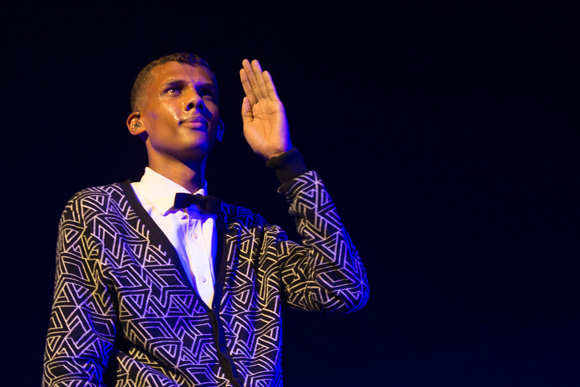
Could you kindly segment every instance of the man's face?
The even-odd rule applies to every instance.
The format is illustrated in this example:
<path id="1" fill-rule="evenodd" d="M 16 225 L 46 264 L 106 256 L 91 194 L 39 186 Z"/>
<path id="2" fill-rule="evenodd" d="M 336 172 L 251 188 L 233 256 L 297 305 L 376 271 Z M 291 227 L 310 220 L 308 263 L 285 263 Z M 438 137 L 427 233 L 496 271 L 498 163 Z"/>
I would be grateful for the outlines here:
<path id="1" fill-rule="evenodd" d="M 213 147 L 217 137 L 221 142 L 222 129 L 219 124 L 219 109 L 217 103 L 217 90 L 208 69 L 203 66 L 193 66 L 172 61 L 156 67 L 151 72 L 152 80 L 145 92 L 144 100 L 140 109 L 141 114 L 140 118 L 146 133 L 146 142 L 149 158 L 153 157 L 167 161 L 177 160 L 184 163 L 193 162 L 202 162 Z"/>

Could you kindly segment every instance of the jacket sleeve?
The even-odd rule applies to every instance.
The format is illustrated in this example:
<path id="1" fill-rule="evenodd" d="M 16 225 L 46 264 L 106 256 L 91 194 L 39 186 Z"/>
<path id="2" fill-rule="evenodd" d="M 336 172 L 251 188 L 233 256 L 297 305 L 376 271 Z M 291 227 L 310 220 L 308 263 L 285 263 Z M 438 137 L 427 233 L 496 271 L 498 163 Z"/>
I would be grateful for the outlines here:
<path id="1" fill-rule="evenodd" d="M 369 288 L 365 269 L 356 249 L 342 223 L 337 211 L 320 178 L 316 172 L 310 171 L 293 178 L 280 187 L 280 191 L 285 193 L 290 206 L 289 212 L 295 216 L 297 230 L 303 240 L 301 245 L 288 241 L 279 242 L 278 251 L 281 267 L 282 280 L 286 299 L 291 307 L 305 310 L 338 313 L 344 313 L 358 310 L 364 306 L 369 296 Z"/>
<path id="2" fill-rule="evenodd" d="M 43 387 L 70 386 L 101 386 L 109 356 L 113 347 L 115 336 L 116 313 L 112 295 L 104 279 L 100 257 L 101 247 L 92 236 L 88 224 L 91 218 L 90 198 L 81 192 L 73 197 L 68 203 L 60 220 L 57 246 L 55 291 L 46 343 L 44 358 Z"/>

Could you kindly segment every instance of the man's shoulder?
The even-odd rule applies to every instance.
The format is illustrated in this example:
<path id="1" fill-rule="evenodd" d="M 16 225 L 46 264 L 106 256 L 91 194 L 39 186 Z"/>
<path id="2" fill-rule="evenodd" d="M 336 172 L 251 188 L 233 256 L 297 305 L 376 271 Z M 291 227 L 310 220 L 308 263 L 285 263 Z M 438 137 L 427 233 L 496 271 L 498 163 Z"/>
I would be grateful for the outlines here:
<path id="1" fill-rule="evenodd" d="M 222 209 L 226 218 L 230 220 L 238 220 L 242 221 L 246 219 L 253 219 L 265 222 L 264 218 L 259 214 L 255 213 L 249 209 L 245 207 L 230 204 L 222 201 Z"/>
<path id="2" fill-rule="evenodd" d="M 126 197 L 127 188 L 130 188 L 130 184 L 129 180 L 124 182 L 120 182 L 97 186 L 89 187 L 81 190 L 72 195 L 68 202 L 76 202 L 81 201 L 87 199 L 94 199 L 99 197 L 122 198 Z"/>
<path id="3" fill-rule="evenodd" d="M 222 203 L 222 209 L 224 212 L 225 222 L 231 227 L 246 229 L 256 229 L 278 231 L 279 227 L 275 225 L 270 225 L 263 216 L 245 207 L 233 205 L 223 202 Z"/>
<path id="4" fill-rule="evenodd" d="M 128 196 L 134 195 L 129 181 L 122 182 L 90 187 L 80 190 L 70 197 L 64 208 L 61 219 L 86 219 L 122 213 L 124 214 L 130 211 L 132 199 Z"/>

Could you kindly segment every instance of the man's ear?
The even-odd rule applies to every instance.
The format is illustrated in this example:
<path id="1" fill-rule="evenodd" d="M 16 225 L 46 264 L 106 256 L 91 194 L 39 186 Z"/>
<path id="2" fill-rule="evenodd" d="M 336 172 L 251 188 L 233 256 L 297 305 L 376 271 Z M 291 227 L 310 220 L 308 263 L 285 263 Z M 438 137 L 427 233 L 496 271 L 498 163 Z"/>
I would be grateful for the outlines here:
<path id="1" fill-rule="evenodd" d="M 220 143 L 223 139 L 224 131 L 225 131 L 225 127 L 223 122 L 220 118 L 217 130 L 217 139 Z"/>
<path id="2" fill-rule="evenodd" d="M 142 135 L 146 130 L 145 126 L 144 125 L 140 119 L 140 113 L 141 112 L 137 111 L 136 112 L 132 112 L 128 117 L 126 123 L 127 126 L 129 130 L 132 135 Z"/>

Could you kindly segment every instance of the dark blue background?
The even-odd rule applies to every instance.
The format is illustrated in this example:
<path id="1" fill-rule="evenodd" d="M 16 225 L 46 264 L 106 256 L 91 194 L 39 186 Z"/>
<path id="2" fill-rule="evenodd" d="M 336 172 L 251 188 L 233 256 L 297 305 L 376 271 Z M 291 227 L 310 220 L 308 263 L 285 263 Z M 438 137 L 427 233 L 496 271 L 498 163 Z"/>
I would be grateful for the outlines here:
<path id="1" fill-rule="evenodd" d="M 231 203 L 246 206 L 287 230 L 294 238 L 293 220 L 288 218 L 284 198 L 276 194 L 277 181 L 244 141 L 239 117 L 243 92 L 237 75 L 243 58 L 257 58 L 272 74 L 288 114 L 293 142 L 303 153 L 307 166 L 320 172 L 368 269 L 372 299 L 363 311 L 340 317 L 288 311 L 285 316 L 284 370 L 286 386 L 367 385 L 410 386 L 572 386 L 580 385 L 579 227 L 580 7 L 564 1 L 531 0 L 433 2 L 408 0 L 372 5 L 360 1 L 320 6 L 313 2 L 214 4 L 164 2 L 157 5 L 107 6 L 97 2 L 70 6 L 15 4 L 4 10 L 2 134 L 4 232 L 3 275 L 3 385 L 39 385 L 41 377 L 44 342 L 52 299 L 55 245 L 59 215 L 70 195 L 85 187 L 139 178 L 147 161 L 144 146 L 126 130 L 130 88 L 137 73 L 147 62 L 172 52 L 193 51 L 208 60 L 216 73 L 220 89 L 220 108 L 226 127 L 225 139 L 210 156 L 207 176 L 210 192 Z"/>

